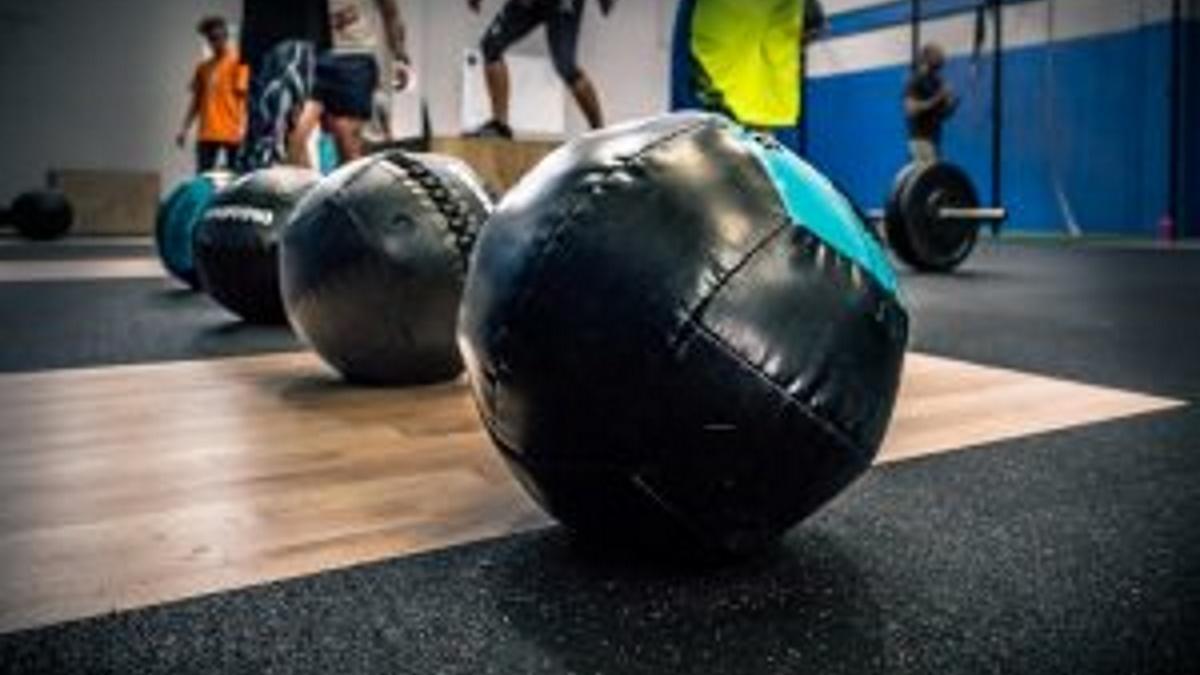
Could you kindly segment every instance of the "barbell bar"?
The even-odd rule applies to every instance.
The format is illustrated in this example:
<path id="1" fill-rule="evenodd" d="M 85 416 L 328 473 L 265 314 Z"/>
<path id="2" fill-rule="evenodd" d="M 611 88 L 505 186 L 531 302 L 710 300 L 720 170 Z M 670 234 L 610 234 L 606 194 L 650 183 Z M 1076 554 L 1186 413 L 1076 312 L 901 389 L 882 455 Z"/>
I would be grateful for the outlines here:
<path id="1" fill-rule="evenodd" d="M 938 217 L 945 220 L 987 222 L 1002 221 L 1007 219 L 1008 213 L 1006 208 L 1000 207 L 941 207 L 937 213 Z M 881 209 L 868 210 L 868 217 L 873 221 L 883 221 L 886 213 Z"/>

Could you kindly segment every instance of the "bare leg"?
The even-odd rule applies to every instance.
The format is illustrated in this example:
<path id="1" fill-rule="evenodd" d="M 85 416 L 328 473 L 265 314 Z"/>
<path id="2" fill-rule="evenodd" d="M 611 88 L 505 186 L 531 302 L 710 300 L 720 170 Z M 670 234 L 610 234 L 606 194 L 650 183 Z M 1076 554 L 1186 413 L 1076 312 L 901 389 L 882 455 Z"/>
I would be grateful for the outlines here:
<path id="1" fill-rule="evenodd" d="M 309 152 L 308 144 L 312 134 L 319 126 L 323 112 L 323 105 L 312 100 L 306 102 L 300 112 L 293 128 L 287 139 L 287 162 L 292 165 L 307 168 L 312 168 L 312 162 Z"/>
<path id="2" fill-rule="evenodd" d="M 589 125 L 593 130 L 604 126 L 603 114 L 597 91 L 586 74 L 580 72 L 579 76 L 570 85 L 570 89 L 580 109 L 584 115 Z"/>
<path id="3" fill-rule="evenodd" d="M 502 60 L 485 65 L 486 84 L 490 97 L 493 120 L 508 126 L 509 120 L 510 80 L 509 72 L 506 63 Z"/>
<path id="4" fill-rule="evenodd" d="M 327 117 L 325 127 L 332 136 L 339 155 L 340 164 L 344 164 L 365 156 L 365 142 L 362 135 L 365 121 L 346 117 Z"/>

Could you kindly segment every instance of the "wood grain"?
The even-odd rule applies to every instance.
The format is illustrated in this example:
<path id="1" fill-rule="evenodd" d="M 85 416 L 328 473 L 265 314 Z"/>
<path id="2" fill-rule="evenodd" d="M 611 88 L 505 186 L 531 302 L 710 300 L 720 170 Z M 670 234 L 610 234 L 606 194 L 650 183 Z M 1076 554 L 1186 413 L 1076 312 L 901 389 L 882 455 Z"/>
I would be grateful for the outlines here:
<path id="1" fill-rule="evenodd" d="M 286 354 L 233 359 L 115 367 L 0 376 L 0 570 L 0 632 L 147 605 L 448 546 L 542 525 L 548 522 L 522 494 L 490 448 L 462 382 L 411 390 L 360 389 L 342 385 L 310 354 Z M 879 461 L 895 461 L 1176 406 L 1179 402 L 914 354 L 909 359 L 894 424 Z"/>
<path id="2" fill-rule="evenodd" d="M 0 262 L 0 282 L 21 282 L 102 279 L 156 278 L 166 276 L 161 263 L 149 256 L 118 258 L 65 260 L 7 261 Z"/>
<path id="3" fill-rule="evenodd" d="M 455 156 L 470 165 L 496 194 L 504 194 L 547 155 L 558 146 L 559 142 L 540 140 L 514 140 L 479 138 L 445 137 L 434 139 L 432 145 L 433 152 Z"/>

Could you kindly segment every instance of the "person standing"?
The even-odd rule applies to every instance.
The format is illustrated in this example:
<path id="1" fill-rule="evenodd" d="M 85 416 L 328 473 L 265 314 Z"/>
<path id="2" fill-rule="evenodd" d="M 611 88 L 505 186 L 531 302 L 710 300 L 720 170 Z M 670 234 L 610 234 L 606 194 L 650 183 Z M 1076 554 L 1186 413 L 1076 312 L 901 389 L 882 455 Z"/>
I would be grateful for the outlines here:
<path id="1" fill-rule="evenodd" d="M 492 109 L 492 119 L 470 136 L 512 138 L 513 134 L 509 119 L 510 75 L 503 57 L 508 48 L 525 37 L 536 28 L 544 25 L 555 70 L 572 94 L 591 129 L 604 127 L 604 117 L 598 94 L 590 79 L 577 63 L 577 48 L 586 0 L 508 0 L 488 27 L 481 42 L 481 49 L 485 64 L 485 76 Z M 617 0 L 600 0 L 601 12 L 607 16 Z M 468 0 L 469 8 L 478 14 L 481 7 L 481 0 Z"/>
<path id="2" fill-rule="evenodd" d="M 799 125 L 802 113 L 803 57 L 805 43 L 815 38 L 824 27 L 825 17 L 821 3 L 815 0 L 680 0 L 677 15 L 672 58 L 671 105 L 672 110 L 700 109 L 720 113 L 746 126 L 763 130 L 791 129 Z"/>
<path id="3" fill-rule="evenodd" d="M 376 91 L 381 79 L 377 55 L 382 44 L 392 54 L 395 65 L 387 80 L 400 90 L 408 81 L 410 60 L 406 49 L 405 28 L 396 0 L 328 0 L 332 47 L 317 58 L 314 87 L 289 138 L 289 159 L 294 165 L 309 166 L 308 140 L 319 125 L 332 136 L 341 163 L 347 163 L 365 155 L 363 129 L 374 113 Z"/>
<path id="4" fill-rule="evenodd" d="M 249 81 L 248 69 L 242 64 L 235 48 L 230 44 L 228 26 L 224 18 L 213 16 L 200 21 L 198 32 L 206 39 L 211 55 L 196 67 L 190 86 L 191 96 L 184 120 L 175 140 L 179 148 L 185 147 L 192 127 L 197 126 L 195 147 L 197 171 L 202 173 L 221 167 L 230 168 L 245 132 L 246 122 L 246 99 Z"/>
<path id="5" fill-rule="evenodd" d="M 240 35 L 242 60 L 250 69 L 252 75 L 248 100 L 248 128 L 238 157 L 237 168 L 240 172 L 248 172 L 288 162 L 290 139 L 302 109 L 312 92 L 316 55 L 329 49 L 331 43 L 328 0 L 244 0 Z"/>
<path id="6" fill-rule="evenodd" d="M 944 50 L 935 43 L 923 45 L 916 66 L 904 87 L 904 110 L 909 138 L 908 146 L 913 162 L 933 163 L 939 160 L 943 124 L 955 113 L 958 101 L 951 89 L 940 76 L 945 60 Z"/>

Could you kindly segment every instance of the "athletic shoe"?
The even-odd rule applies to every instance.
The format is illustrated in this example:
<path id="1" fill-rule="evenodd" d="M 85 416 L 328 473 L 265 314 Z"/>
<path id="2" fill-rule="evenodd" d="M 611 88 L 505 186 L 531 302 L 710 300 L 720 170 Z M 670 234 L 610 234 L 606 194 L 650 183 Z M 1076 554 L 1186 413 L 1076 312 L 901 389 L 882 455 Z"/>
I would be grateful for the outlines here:
<path id="1" fill-rule="evenodd" d="M 476 130 L 465 134 L 470 138 L 499 138 L 511 140 L 514 136 L 511 128 L 508 124 L 495 120 L 491 120 Z"/>

